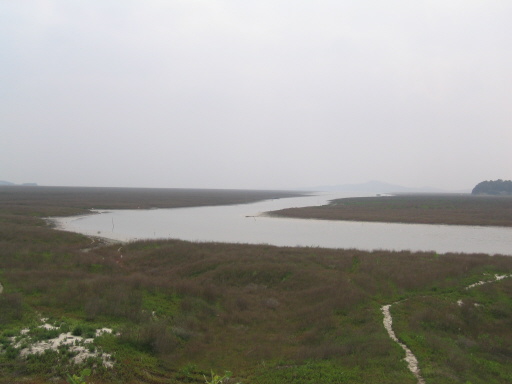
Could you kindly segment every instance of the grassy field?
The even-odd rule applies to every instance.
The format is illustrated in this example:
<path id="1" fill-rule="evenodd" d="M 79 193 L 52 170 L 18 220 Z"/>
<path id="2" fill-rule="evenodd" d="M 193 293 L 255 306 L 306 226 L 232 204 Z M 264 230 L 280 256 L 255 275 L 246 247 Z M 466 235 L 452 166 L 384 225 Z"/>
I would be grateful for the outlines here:
<path id="1" fill-rule="evenodd" d="M 390 340 L 382 323 L 381 305 L 394 303 L 392 310 L 395 332 L 416 354 L 426 383 L 512 383 L 512 279 L 507 279 L 466 290 L 467 286 L 496 275 L 512 273 L 512 258 L 500 256 L 345 250 L 186 242 L 177 240 L 136 242 L 95 247 L 90 238 L 49 228 L 42 218 L 49 215 L 78 213 L 88 208 L 108 208 L 111 203 L 124 204 L 123 208 L 141 204 L 141 196 L 138 191 L 123 190 L 117 199 L 114 189 L 103 200 L 99 192 L 95 197 L 67 188 L 64 195 L 47 190 L 39 196 L 36 189 L 23 189 L 14 194 L 0 189 L 0 280 L 4 289 L 0 296 L 0 383 L 66 383 L 66 374 L 78 374 L 87 366 L 92 372 L 88 383 L 204 383 L 204 375 L 233 371 L 232 383 L 415 383 L 417 379 L 408 371 L 401 348 Z M 87 349 L 111 355 L 112 368 L 103 367 L 100 357 L 91 357 L 80 364 L 72 363 L 76 353 L 68 346 L 36 357 L 23 355 L 22 350 L 32 343 L 50 339 L 60 332 L 93 338 L 96 329 L 109 328 L 114 332 L 97 336 Z M 181 203 L 169 196 L 151 201 L 151 191 L 145 190 L 149 194 L 143 206 L 165 206 L 164 199 L 170 204 L 193 204 L 184 192 Z M 200 200 L 215 204 L 215 200 L 197 192 Z M 231 191 L 230 201 L 246 198 Z M 43 319 L 57 329 L 41 327 Z"/>
<path id="2" fill-rule="evenodd" d="M 324 206 L 285 209 L 268 213 L 271 215 L 298 218 L 307 218 L 335 220 L 386 222 L 465 225 L 492 226 L 512 226 L 512 196 L 488 196 L 454 195 L 430 194 L 432 195 L 404 195 L 337 199 Z"/>

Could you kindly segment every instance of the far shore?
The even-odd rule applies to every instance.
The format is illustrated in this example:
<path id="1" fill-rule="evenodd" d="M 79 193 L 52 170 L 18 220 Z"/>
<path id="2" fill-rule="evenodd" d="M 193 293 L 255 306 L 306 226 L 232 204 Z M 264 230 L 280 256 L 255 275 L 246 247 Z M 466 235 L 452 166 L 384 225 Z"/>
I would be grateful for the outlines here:
<path id="1" fill-rule="evenodd" d="M 267 190 L 207 189 L 163 188 L 118 188 L 96 187 L 44 187 L 0 186 L 0 206 L 10 206 L 10 210 L 20 213 L 26 213 L 33 205 L 38 205 L 37 216 L 41 217 L 60 216 L 71 216 L 83 214 L 90 214 L 93 209 L 107 210 L 111 209 L 138 209 L 195 207 L 240 204 L 251 203 L 264 200 L 303 196 L 309 192 L 301 191 Z"/>
<path id="2" fill-rule="evenodd" d="M 426 224 L 466 225 L 475 226 L 493 226 L 512 227 L 512 196 L 475 196 L 467 194 L 403 194 L 404 195 L 348 198 L 332 200 L 329 205 L 300 208 L 291 208 L 266 213 L 271 216 L 294 218 L 336 220 L 399 223 Z"/>

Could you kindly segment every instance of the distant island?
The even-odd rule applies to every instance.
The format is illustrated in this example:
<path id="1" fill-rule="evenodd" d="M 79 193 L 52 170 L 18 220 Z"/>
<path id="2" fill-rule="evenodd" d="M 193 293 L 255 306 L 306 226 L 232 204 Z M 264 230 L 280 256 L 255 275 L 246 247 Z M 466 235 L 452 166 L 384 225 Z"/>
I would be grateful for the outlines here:
<path id="1" fill-rule="evenodd" d="M 474 195 L 512 195 L 512 180 L 505 180 L 500 179 L 493 181 L 485 181 L 481 182 L 474 187 L 472 191 L 473 196 Z"/>

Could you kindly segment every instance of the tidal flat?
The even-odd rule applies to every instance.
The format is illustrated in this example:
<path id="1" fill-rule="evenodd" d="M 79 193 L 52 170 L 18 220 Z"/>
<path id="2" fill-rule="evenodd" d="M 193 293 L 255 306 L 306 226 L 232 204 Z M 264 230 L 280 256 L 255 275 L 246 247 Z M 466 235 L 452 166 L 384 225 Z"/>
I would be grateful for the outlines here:
<path id="1" fill-rule="evenodd" d="M 138 241 L 100 246 L 88 236 L 52 229 L 43 217 L 83 213 L 92 208 L 108 209 L 110 204 L 141 205 L 142 194 L 130 190 L 86 193 L 71 189 L 53 191 L 23 188 L 16 191 L 0 188 L 0 281 L 4 289 L 0 297 L 0 382 L 67 383 L 66 374 L 79 374 L 86 367 L 93 371 L 87 382 L 104 383 L 203 383 L 212 370 L 220 374 L 231 370 L 233 383 L 417 383 L 417 377 L 409 371 L 404 352 L 389 336 L 383 324 L 382 306 L 390 305 L 394 333 L 416 356 L 422 379 L 427 383 L 512 383 L 512 278 L 494 279 L 512 274 L 512 258 L 501 255 L 410 252 L 339 250 L 310 247 L 280 247 L 265 245 L 199 243 L 175 240 Z M 99 336 L 88 347 L 109 355 L 112 366 L 106 367 L 94 356 L 78 364 L 74 363 L 74 351 L 64 347 L 32 357 L 21 353 L 31 341 L 18 346 L 14 340 L 25 328 L 34 343 L 55 337 L 57 330 L 40 328 L 42 317 L 63 332 L 85 335 L 106 328 L 114 330 Z M 149 208 L 163 204 L 158 191 L 147 192 L 145 203 Z M 192 204 L 184 191 L 177 203 L 168 195 L 167 204 Z M 238 195 L 231 191 L 231 201 L 245 197 Z M 280 192 L 266 192 L 262 195 L 278 197 Z"/>

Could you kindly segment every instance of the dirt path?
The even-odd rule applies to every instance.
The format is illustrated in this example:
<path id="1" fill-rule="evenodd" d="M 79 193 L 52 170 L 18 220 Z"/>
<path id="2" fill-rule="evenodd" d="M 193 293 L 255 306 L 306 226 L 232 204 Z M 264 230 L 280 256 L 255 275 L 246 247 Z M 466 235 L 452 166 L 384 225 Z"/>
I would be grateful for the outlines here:
<path id="1" fill-rule="evenodd" d="M 503 279 L 512 277 L 512 275 L 501 275 L 495 274 L 494 276 L 494 280 L 482 281 L 480 281 L 469 286 L 464 289 L 468 290 L 478 286 L 499 281 Z"/>
<path id="2" fill-rule="evenodd" d="M 0 294 L 2 294 L 4 289 L 2 284 L 0 281 Z"/>
<path id="3" fill-rule="evenodd" d="M 392 328 L 392 319 L 390 311 L 390 308 L 392 304 L 388 304 L 381 307 L 382 312 L 384 316 L 383 322 L 384 326 L 388 333 L 389 337 L 399 345 L 405 351 L 406 355 L 405 360 L 408 364 L 409 369 L 414 375 L 417 379 L 419 384 L 426 384 L 422 376 L 421 376 L 417 358 L 407 346 L 399 341 L 394 332 Z"/>
<path id="4" fill-rule="evenodd" d="M 392 318 L 390 310 L 391 306 L 396 303 L 381 306 L 381 310 L 384 316 L 383 322 L 384 326 L 387 331 L 390 338 L 399 345 L 405 351 L 406 355 L 404 359 L 408 364 L 408 368 L 414 375 L 417 379 L 419 384 L 425 384 L 425 381 L 421 375 L 417 358 L 415 356 L 409 348 L 399 340 L 393 330 L 392 325 Z M 466 290 L 471 289 L 484 284 L 493 283 L 501 280 L 507 278 L 511 278 L 512 275 L 501 275 L 495 274 L 493 280 L 480 281 L 469 286 L 465 288 Z M 463 304 L 462 300 L 460 300 L 457 302 L 459 306 Z"/>

